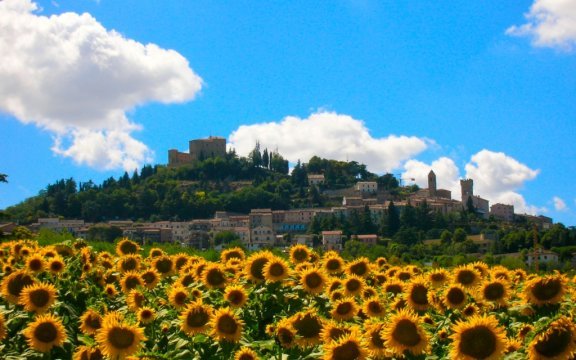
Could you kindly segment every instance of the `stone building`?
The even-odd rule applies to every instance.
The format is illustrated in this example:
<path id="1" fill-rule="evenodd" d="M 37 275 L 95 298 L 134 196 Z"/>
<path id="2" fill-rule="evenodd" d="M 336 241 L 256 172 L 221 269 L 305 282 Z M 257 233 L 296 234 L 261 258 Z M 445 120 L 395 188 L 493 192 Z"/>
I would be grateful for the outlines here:
<path id="1" fill-rule="evenodd" d="M 197 139 L 189 141 L 189 153 L 180 152 L 175 149 L 170 149 L 168 152 L 168 167 L 175 167 L 192 164 L 200 160 L 203 160 L 207 158 L 220 157 L 225 157 L 226 153 L 226 138 L 211 136 L 206 139 Z"/>
<path id="2" fill-rule="evenodd" d="M 514 221 L 514 207 L 513 205 L 509 205 L 497 203 L 497 204 L 492 205 L 490 208 L 490 215 L 494 216 L 494 218 L 505 221 L 510 222 Z"/>

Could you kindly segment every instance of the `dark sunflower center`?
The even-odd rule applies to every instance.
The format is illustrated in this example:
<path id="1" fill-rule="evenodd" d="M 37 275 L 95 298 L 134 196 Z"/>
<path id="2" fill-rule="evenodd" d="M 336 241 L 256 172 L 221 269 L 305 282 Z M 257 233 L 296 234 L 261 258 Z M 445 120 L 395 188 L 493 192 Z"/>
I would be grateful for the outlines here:
<path id="1" fill-rule="evenodd" d="M 34 331 L 34 338 L 44 343 L 50 343 L 57 339 L 58 335 L 58 331 L 54 324 L 49 322 L 45 322 L 47 323 L 42 323 L 37 326 Z"/>
<path id="2" fill-rule="evenodd" d="M 250 354 L 245 353 L 241 354 L 238 360 L 252 360 L 256 359 Z"/>
<path id="3" fill-rule="evenodd" d="M 295 259 L 300 262 L 305 261 L 308 257 L 308 253 L 307 251 L 302 249 L 297 249 L 299 250 L 295 250 L 293 254 L 294 259 Z"/>
<path id="4" fill-rule="evenodd" d="M 445 276 L 444 275 L 440 273 L 436 273 L 431 275 L 431 280 L 435 282 L 443 282 L 445 280 Z"/>
<path id="5" fill-rule="evenodd" d="M 185 303 L 187 299 L 187 294 L 183 292 L 179 292 L 175 294 L 174 298 L 174 302 L 177 304 L 181 305 Z"/>
<path id="6" fill-rule="evenodd" d="M 359 276 L 363 276 L 368 272 L 368 268 L 366 264 L 363 262 L 359 262 L 350 266 L 350 271 L 354 274 Z"/>
<path id="7" fill-rule="evenodd" d="M 200 327 L 205 326 L 209 319 L 209 316 L 205 311 L 201 310 L 199 311 L 190 311 L 187 316 L 186 318 L 186 322 L 188 326 L 193 327 Z"/>
<path id="8" fill-rule="evenodd" d="M 380 335 L 380 331 L 372 331 L 370 335 L 371 343 L 376 347 L 382 349 L 384 348 L 384 341 L 381 337 Z"/>
<path id="9" fill-rule="evenodd" d="M 19 296 L 23 288 L 27 286 L 32 285 L 34 282 L 30 276 L 26 274 L 18 274 L 18 275 L 14 277 L 11 281 L 8 282 L 8 290 L 10 294 L 15 296 Z"/>
<path id="10" fill-rule="evenodd" d="M 63 266 L 63 264 L 61 262 L 57 261 L 53 261 L 50 265 L 50 267 L 51 271 L 58 272 L 62 270 Z"/>
<path id="11" fill-rule="evenodd" d="M 87 326 L 93 329 L 100 329 L 101 327 L 101 319 L 99 316 L 91 315 L 86 318 L 85 323 Z"/>
<path id="12" fill-rule="evenodd" d="M 467 270 L 463 270 L 458 273 L 457 277 L 457 281 L 462 284 L 464 285 L 468 285 L 472 284 L 475 280 L 476 279 L 476 275 L 471 271 Z"/>
<path id="13" fill-rule="evenodd" d="M 350 313 L 352 309 L 352 304 L 349 302 L 346 302 L 339 304 L 336 309 L 338 314 L 342 315 L 346 315 Z"/>
<path id="14" fill-rule="evenodd" d="M 361 286 L 361 282 L 356 279 L 351 279 L 346 282 L 346 289 L 351 292 L 353 292 L 359 290 Z"/>
<path id="15" fill-rule="evenodd" d="M 123 242 L 120 248 L 120 249 L 123 254 L 132 254 L 137 252 L 137 245 L 130 242 L 125 242 L 124 244 Z"/>
<path id="16" fill-rule="evenodd" d="M 493 354 L 497 347 L 497 340 L 495 334 L 488 328 L 484 326 L 476 326 L 476 327 L 463 331 L 461 335 L 461 339 L 459 347 L 460 352 L 471 357 L 478 359 L 483 359 L 487 358 Z"/>
<path id="17" fill-rule="evenodd" d="M 167 258 L 162 258 L 164 259 L 159 259 L 156 264 L 156 268 L 160 273 L 164 274 L 168 273 L 172 271 L 173 263 L 171 259 Z"/>
<path id="18" fill-rule="evenodd" d="M 137 307 L 141 307 L 145 300 L 144 295 L 143 295 L 139 293 L 135 293 L 133 297 L 134 302 Z"/>
<path id="19" fill-rule="evenodd" d="M 242 259 L 240 252 L 232 251 L 227 253 L 225 258 L 226 260 L 227 261 L 233 258 Z"/>
<path id="20" fill-rule="evenodd" d="M 244 296 L 240 291 L 233 291 L 229 293 L 228 298 L 230 302 L 236 305 L 237 305 L 243 302 Z"/>
<path id="21" fill-rule="evenodd" d="M 146 309 L 141 312 L 141 317 L 144 319 L 150 319 L 152 316 L 152 312 L 150 310 Z"/>
<path id="22" fill-rule="evenodd" d="M 50 296 L 49 292 L 43 289 L 39 289 L 30 293 L 30 299 L 31 303 L 35 305 L 37 307 L 42 307 L 49 303 L 50 297 Z"/>
<path id="23" fill-rule="evenodd" d="M 275 277 L 278 277 L 284 275 L 285 271 L 283 266 L 279 263 L 272 263 L 269 270 L 271 275 Z"/>
<path id="24" fill-rule="evenodd" d="M 393 285 L 388 285 L 386 288 L 386 292 L 394 294 L 398 294 L 402 292 L 402 287 L 396 284 L 391 284 Z"/>
<path id="25" fill-rule="evenodd" d="M 191 275 L 186 275 L 182 278 L 181 283 L 182 285 L 186 287 L 193 283 L 194 281 L 194 277 Z"/>
<path id="26" fill-rule="evenodd" d="M 42 261 L 39 259 L 32 259 L 31 261 L 30 259 L 29 266 L 30 270 L 34 271 L 38 271 L 42 269 L 43 265 Z"/>
<path id="27" fill-rule="evenodd" d="M 264 267 L 269 260 L 266 258 L 259 258 L 255 260 L 251 264 L 250 268 L 250 272 L 253 277 L 259 280 L 263 280 L 264 278 L 263 273 L 262 271 Z"/>
<path id="28" fill-rule="evenodd" d="M 405 346 L 411 347 L 417 345 L 421 341 L 421 337 L 418 333 L 416 325 L 411 321 L 407 319 L 403 319 L 398 322 L 393 331 L 392 336 L 395 340 Z"/>
<path id="29" fill-rule="evenodd" d="M 381 313 L 383 310 L 378 301 L 371 301 L 368 305 L 368 310 L 369 308 L 370 312 L 377 314 Z"/>
<path id="30" fill-rule="evenodd" d="M 332 292 L 338 289 L 342 284 L 340 282 L 336 281 L 337 282 L 333 282 L 330 286 L 329 291 Z"/>
<path id="31" fill-rule="evenodd" d="M 318 336 L 322 330 L 322 326 L 318 319 L 308 314 L 300 319 L 294 322 L 294 327 L 299 335 L 305 338 L 312 338 Z"/>
<path id="32" fill-rule="evenodd" d="M 558 356 L 564 352 L 569 346 L 572 340 L 572 336 L 570 332 L 563 329 L 554 329 L 547 337 L 543 339 L 538 341 L 535 346 L 536 351 L 540 354 L 547 358 L 554 358 Z M 564 355 L 568 357 L 568 354 Z"/>
<path id="33" fill-rule="evenodd" d="M 128 271 L 136 269 L 137 265 L 137 261 L 135 259 L 131 258 L 124 260 L 124 263 L 123 261 L 122 266 L 123 270 Z"/>
<path id="34" fill-rule="evenodd" d="M 461 289 L 457 288 L 450 288 L 446 296 L 450 304 L 458 305 L 462 303 L 465 299 L 465 295 L 463 291 Z"/>
<path id="35" fill-rule="evenodd" d="M 234 318 L 228 315 L 224 315 L 218 320 L 217 327 L 219 331 L 220 332 L 226 334 L 231 335 L 235 334 L 238 328 L 238 324 Z"/>
<path id="36" fill-rule="evenodd" d="M 294 339 L 294 334 L 290 331 L 287 329 L 282 328 L 278 329 L 278 337 L 281 343 L 287 345 L 291 344 Z"/>
<path id="37" fill-rule="evenodd" d="M 156 275 L 152 272 L 147 272 L 143 274 L 142 273 L 142 278 L 143 278 L 146 284 L 151 284 L 155 282 L 157 278 L 156 279 Z"/>
<path id="38" fill-rule="evenodd" d="M 309 274 L 308 274 L 305 279 L 306 284 L 309 288 L 314 289 L 318 287 L 322 284 L 322 280 L 321 276 L 318 273 L 314 272 Z"/>
<path id="39" fill-rule="evenodd" d="M 329 259 L 326 264 L 326 268 L 331 271 L 335 271 L 340 269 L 341 268 L 340 263 L 337 259 Z"/>
<path id="40" fill-rule="evenodd" d="M 218 269 L 212 269 L 207 275 L 207 283 L 213 286 L 220 286 L 226 282 L 226 280 L 223 272 Z"/>
<path id="41" fill-rule="evenodd" d="M 425 286 L 421 285 L 415 285 L 412 290 L 411 293 L 411 298 L 414 303 L 421 305 L 426 305 L 428 304 L 427 293 L 428 295 L 428 290 Z"/>
<path id="42" fill-rule="evenodd" d="M 133 276 L 131 276 L 126 279 L 125 284 L 126 288 L 129 290 L 133 289 L 142 284 L 139 277 Z"/>
<path id="43" fill-rule="evenodd" d="M 348 341 L 334 348 L 333 353 L 333 359 L 342 360 L 357 359 L 361 354 L 357 343 L 352 341 Z"/>
<path id="44" fill-rule="evenodd" d="M 543 280 L 536 283 L 532 290 L 532 294 L 539 300 L 544 301 L 549 300 L 557 296 L 561 290 L 562 286 L 560 281 L 556 280 L 547 281 Z"/>
<path id="45" fill-rule="evenodd" d="M 492 283 L 487 285 L 484 289 L 484 296 L 487 300 L 492 301 L 500 300 L 504 296 L 505 292 L 504 286 L 500 283 Z"/>
<path id="46" fill-rule="evenodd" d="M 398 274 L 398 278 L 403 281 L 406 281 L 410 279 L 411 278 L 411 274 L 407 272 L 401 272 Z"/>
<path id="47" fill-rule="evenodd" d="M 178 270 L 180 269 L 187 263 L 188 259 L 184 257 L 180 257 L 178 258 L 177 258 L 175 263 L 176 267 Z"/>
<path id="48" fill-rule="evenodd" d="M 133 332 L 129 329 L 118 327 L 113 327 L 108 333 L 107 339 L 110 345 L 116 349 L 127 349 L 133 345 L 135 340 L 135 336 Z"/>

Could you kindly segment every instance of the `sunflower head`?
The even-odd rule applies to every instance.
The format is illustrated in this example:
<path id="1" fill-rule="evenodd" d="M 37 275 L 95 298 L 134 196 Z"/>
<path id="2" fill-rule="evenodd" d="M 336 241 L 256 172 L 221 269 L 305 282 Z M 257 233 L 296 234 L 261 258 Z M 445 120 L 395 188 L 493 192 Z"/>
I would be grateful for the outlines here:
<path id="1" fill-rule="evenodd" d="M 314 294 L 318 294 L 322 292 L 325 286 L 327 281 L 327 277 L 323 271 L 315 268 L 311 268 L 302 272 L 300 276 L 300 282 L 304 290 L 309 293 Z"/>
<path id="2" fill-rule="evenodd" d="M 429 308 L 430 304 L 428 300 L 428 293 L 429 291 L 427 283 L 425 279 L 420 277 L 414 279 L 407 286 L 405 294 L 406 300 L 409 306 L 413 309 L 417 311 L 425 311 Z"/>
<path id="3" fill-rule="evenodd" d="M 389 319 L 383 330 L 381 335 L 385 342 L 386 347 L 390 349 L 395 354 L 402 357 L 406 351 L 414 355 L 418 355 L 426 353 L 428 349 L 428 337 L 424 330 L 420 325 L 420 319 L 412 311 L 403 309 L 399 311 Z"/>
<path id="4" fill-rule="evenodd" d="M 180 315 L 181 325 L 181 330 L 191 336 L 199 333 L 205 333 L 209 328 L 213 313 L 213 309 L 208 305 L 203 304 L 199 302 L 191 302 L 187 307 Z"/>
<path id="5" fill-rule="evenodd" d="M 43 256 L 39 254 L 35 254 L 30 256 L 26 259 L 26 268 L 29 272 L 34 273 L 38 273 L 44 271 L 46 267 L 46 264 L 45 260 Z"/>
<path id="6" fill-rule="evenodd" d="M 63 272 L 65 268 L 65 263 L 63 259 L 59 256 L 54 256 L 48 261 L 47 266 L 48 270 L 52 273 L 55 274 L 59 274 Z"/>
<path id="7" fill-rule="evenodd" d="M 344 322 L 337 322 L 332 320 L 325 321 L 320 335 L 321 339 L 324 344 L 330 343 L 336 341 L 341 337 L 345 335 L 350 334 L 353 330 L 349 324 Z"/>
<path id="8" fill-rule="evenodd" d="M 353 318 L 358 312 L 359 308 L 353 298 L 345 298 L 335 302 L 332 307 L 330 313 L 333 319 L 341 321 L 344 320 L 349 320 Z"/>
<path id="9" fill-rule="evenodd" d="M 128 293 L 132 290 L 144 285 L 144 282 L 139 272 L 133 271 L 127 271 L 129 272 L 124 273 L 120 281 L 121 286 L 124 293 Z"/>
<path id="10" fill-rule="evenodd" d="M 239 247 L 232 247 L 234 248 L 229 248 L 222 251 L 220 255 L 221 257 L 222 262 L 225 263 L 230 260 L 235 258 L 236 259 L 243 261 L 245 260 L 245 253 L 243 249 Z"/>
<path id="11" fill-rule="evenodd" d="M 343 284 L 344 293 L 348 296 L 355 296 L 361 294 L 365 287 L 366 286 L 364 278 L 360 277 L 356 275 L 350 275 L 344 279 Z"/>
<path id="12" fill-rule="evenodd" d="M 459 267 L 454 270 L 454 275 L 453 280 L 457 283 L 461 285 L 466 288 L 474 288 L 481 280 L 481 276 L 479 271 L 474 267 L 470 265 L 464 265 Z"/>
<path id="13" fill-rule="evenodd" d="M 93 335 L 101 328 L 102 324 L 102 318 L 99 313 L 92 309 L 87 309 L 83 314 L 80 319 L 80 329 L 84 334 L 89 335 Z"/>
<path id="14" fill-rule="evenodd" d="M 118 271 L 122 273 L 129 271 L 136 271 L 139 269 L 141 260 L 139 255 L 135 254 L 129 254 L 127 255 L 121 256 L 117 264 Z"/>
<path id="15" fill-rule="evenodd" d="M 268 251 L 262 251 L 252 254 L 246 261 L 244 271 L 245 276 L 250 280 L 254 282 L 263 282 L 265 279 L 263 273 L 264 267 L 267 263 L 274 255 Z"/>
<path id="16" fill-rule="evenodd" d="M 146 299 L 144 295 L 141 291 L 135 289 L 130 291 L 126 297 L 126 301 L 128 306 L 131 310 L 136 311 L 143 307 Z"/>
<path id="17" fill-rule="evenodd" d="M 151 264 L 153 269 L 155 269 L 162 277 L 166 277 L 172 274 L 175 270 L 174 262 L 173 261 L 171 257 L 167 255 L 163 255 L 161 256 L 155 257 Z"/>
<path id="18" fill-rule="evenodd" d="M 289 318 L 284 318 L 276 324 L 275 331 L 276 337 L 280 343 L 282 347 L 287 349 L 293 347 L 296 343 L 295 344 L 296 338 L 296 331 L 293 327 L 291 322 Z"/>
<path id="19" fill-rule="evenodd" d="M 25 287 L 22 291 L 19 298 L 19 303 L 24 306 L 24 310 L 40 314 L 46 312 L 54 303 L 57 297 L 54 285 L 46 283 L 38 283 Z"/>
<path id="20" fill-rule="evenodd" d="M 368 349 L 360 339 L 357 334 L 352 333 L 341 337 L 337 341 L 327 344 L 324 348 L 325 354 L 325 359 L 333 360 L 346 359 L 354 359 L 361 360 L 365 359 L 368 353 Z"/>
<path id="21" fill-rule="evenodd" d="M 347 274 L 351 275 L 355 275 L 364 278 L 368 276 L 370 272 L 370 262 L 367 258 L 363 257 L 360 258 L 355 260 L 349 263 L 346 269 Z"/>
<path id="22" fill-rule="evenodd" d="M 202 279 L 203 284 L 209 289 L 222 288 L 226 286 L 227 281 L 227 276 L 225 272 L 223 267 L 219 264 L 213 263 L 209 263 L 205 268 L 203 272 Z"/>
<path id="23" fill-rule="evenodd" d="M 172 286 L 169 291 L 168 295 L 168 299 L 170 303 L 177 309 L 181 309 L 191 300 L 188 292 L 186 288 L 179 286 Z"/>
<path id="24" fill-rule="evenodd" d="M 324 257 L 322 262 L 323 266 L 323 268 L 327 273 L 332 274 L 337 274 L 342 272 L 344 268 L 344 262 L 342 258 L 337 254 L 333 255 Z"/>
<path id="25" fill-rule="evenodd" d="M 572 359 L 576 353 L 576 326 L 570 318 L 563 316 L 551 323 L 545 331 L 537 335 L 530 343 L 528 347 L 528 352 L 531 359 Z"/>
<path id="26" fill-rule="evenodd" d="M 234 360 L 258 360 L 259 358 L 256 352 L 255 352 L 251 349 L 248 347 L 241 347 L 234 355 Z"/>
<path id="27" fill-rule="evenodd" d="M 372 298 L 365 300 L 363 304 L 362 305 L 362 310 L 365 315 L 371 317 L 383 317 L 385 314 L 386 309 L 381 300 L 379 297 L 372 297 Z"/>
<path id="28" fill-rule="evenodd" d="M 450 309 L 462 309 L 466 305 L 468 298 L 466 290 L 460 285 L 454 284 L 444 290 L 444 293 L 442 299 L 443 305 Z"/>
<path id="29" fill-rule="evenodd" d="M 500 327 L 496 318 L 492 316 L 472 316 L 466 321 L 461 321 L 453 326 L 453 333 L 450 338 L 453 340 L 452 348 L 450 354 L 452 359 L 480 359 L 493 360 L 502 358 L 505 351 L 507 342 L 505 332 L 505 330 Z"/>
<path id="30" fill-rule="evenodd" d="M 161 276 L 155 269 L 151 268 L 141 273 L 141 277 L 144 282 L 144 285 L 149 289 L 153 289 L 159 283 Z"/>
<path id="31" fill-rule="evenodd" d="M 497 278 L 492 279 L 494 280 L 485 280 L 480 286 L 478 290 L 481 299 L 495 306 L 505 306 L 510 295 L 509 285 L 506 280 L 504 280 Z"/>
<path id="32" fill-rule="evenodd" d="M 225 300 L 229 303 L 231 307 L 236 308 L 244 306 L 248 299 L 248 296 L 244 287 L 240 285 L 231 285 L 227 286 L 224 292 L 224 296 Z"/>
<path id="33" fill-rule="evenodd" d="M 427 278 L 431 285 L 431 286 L 436 288 L 441 286 L 449 282 L 451 278 L 450 274 L 447 270 L 442 268 L 438 268 L 433 270 L 427 274 Z"/>
<path id="34" fill-rule="evenodd" d="M 278 257 L 272 257 L 266 264 L 263 268 L 263 275 L 267 282 L 277 282 L 285 280 L 290 274 L 290 269 L 288 263 L 282 259 Z"/>
<path id="35" fill-rule="evenodd" d="M 144 324 L 148 324 L 154 321 L 156 315 L 155 310 L 149 307 L 143 307 L 139 309 L 138 314 L 138 319 L 140 323 Z"/>
<path id="36" fill-rule="evenodd" d="M 384 328 L 384 323 L 377 321 L 370 321 L 370 320 L 364 323 L 364 332 L 369 353 L 372 357 L 377 359 L 382 358 L 386 355 L 387 349 L 385 346 L 385 339 L 381 335 Z"/>
<path id="37" fill-rule="evenodd" d="M 116 247 L 116 253 L 120 256 L 131 254 L 135 254 L 139 252 L 140 250 L 140 246 L 136 243 L 126 238 L 125 238 L 118 242 L 118 243 Z"/>
<path id="38" fill-rule="evenodd" d="M 290 318 L 290 322 L 296 333 L 296 343 L 301 346 L 312 346 L 318 344 L 320 340 L 320 335 L 323 328 L 323 323 L 320 317 L 317 316 L 312 310 L 309 311 L 297 313 Z"/>
<path id="39" fill-rule="evenodd" d="M 228 308 L 223 308 L 216 310 L 211 321 L 211 333 L 212 337 L 219 341 L 238 342 L 241 337 L 244 324 L 242 320 L 237 317 L 235 313 Z"/>
<path id="40" fill-rule="evenodd" d="M 382 286 L 382 288 L 384 292 L 392 295 L 393 296 L 403 293 L 405 286 L 405 284 L 397 280 L 393 279 L 389 279 L 389 280 L 385 282 Z"/>
<path id="41" fill-rule="evenodd" d="M 117 316 L 106 316 L 103 321 L 102 327 L 97 333 L 95 338 L 103 354 L 104 355 L 110 358 L 124 358 L 138 352 L 143 343 L 146 339 L 143 328 L 132 325 L 122 320 Z"/>
<path id="42" fill-rule="evenodd" d="M 297 244 L 297 245 L 292 246 L 290 250 L 290 260 L 293 264 L 297 264 L 309 261 L 310 253 L 310 251 L 307 246 L 301 244 Z"/>
<path id="43" fill-rule="evenodd" d="M 183 267 L 187 265 L 189 261 L 189 257 L 187 254 L 183 253 L 181 253 L 174 255 L 173 258 L 174 265 L 177 271 L 181 270 Z"/>
<path id="44" fill-rule="evenodd" d="M 17 304 L 19 300 L 19 297 L 23 289 L 28 286 L 32 285 L 36 282 L 32 275 L 23 270 L 19 270 L 12 273 L 3 279 L 1 287 L 2 289 L 2 294 L 7 301 L 13 304 Z"/>
<path id="45" fill-rule="evenodd" d="M 562 299 L 566 291 L 566 286 L 567 280 L 563 274 L 556 274 L 540 277 L 536 277 L 528 281 L 527 282 L 524 289 L 524 298 L 526 302 L 538 306 L 547 305 L 559 303 Z"/>
<path id="46" fill-rule="evenodd" d="M 23 333 L 30 347 L 40 352 L 49 352 L 54 347 L 61 347 L 66 339 L 66 331 L 60 319 L 50 314 L 38 315 L 33 322 L 29 323 Z"/>

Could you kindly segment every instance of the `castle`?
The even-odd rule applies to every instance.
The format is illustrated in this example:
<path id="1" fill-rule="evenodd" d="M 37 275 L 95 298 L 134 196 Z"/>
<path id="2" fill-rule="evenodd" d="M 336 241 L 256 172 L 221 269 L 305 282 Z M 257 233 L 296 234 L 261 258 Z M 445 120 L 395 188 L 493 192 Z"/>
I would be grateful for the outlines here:
<path id="1" fill-rule="evenodd" d="M 193 164 L 198 161 L 208 158 L 219 157 L 225 157 L 226 153 L 226 138 L 211 136 L 206 139 L 197 139 L 189 141 L 189 153 L 180 152 L 175 149 L 170 149 L 168 152 L 168 167 L 176 167 Z"/>

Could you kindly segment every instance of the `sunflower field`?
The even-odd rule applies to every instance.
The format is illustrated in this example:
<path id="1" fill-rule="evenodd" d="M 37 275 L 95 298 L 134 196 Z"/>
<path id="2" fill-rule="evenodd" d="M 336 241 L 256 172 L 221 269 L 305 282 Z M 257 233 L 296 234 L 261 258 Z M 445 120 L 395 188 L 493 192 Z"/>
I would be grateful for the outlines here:
<path id="1" fill-rule="evenodd" d="M 0 243 L 0 358 L 5 359 L 267 359 L 541 359 L 576 359 L 575 278 L 563 273 L 533 274 L 478 262 L 449 269 L 389 264 L 384 257 L 371 261 L 363 257 L 346 262 L 337 252 L 317 253 L 305 246 L 295 245 L 285 257 L 262 250 L 247 255 L 240 247 L 221 251 L 219 261 L 209 261 L 201 257 L 184 253 L 169 255 L 159 247 L 145 253 L 137 243 L 125 239 L 118 242 L 114 253 L 94 250 L 85 242 L 77 241 L 43 247 L 31 239 Z"/>

